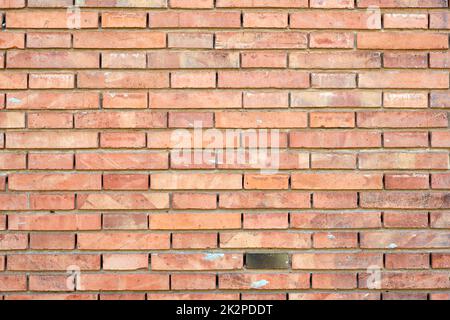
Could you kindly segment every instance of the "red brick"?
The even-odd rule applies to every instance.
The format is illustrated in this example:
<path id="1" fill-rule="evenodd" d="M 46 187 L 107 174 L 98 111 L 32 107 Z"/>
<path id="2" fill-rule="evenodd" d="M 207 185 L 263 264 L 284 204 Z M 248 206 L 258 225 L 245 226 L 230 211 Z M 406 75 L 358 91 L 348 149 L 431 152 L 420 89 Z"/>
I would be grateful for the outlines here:
<path id="1" fill-rule="evenodd" d="M 312 153 L 311 156 L 311 168 L 318 169 L 355 169 L 357 165 L 357 158 L 355 154 L 345 153 Z"/>
<path id="2" fill-rule="evenodd" d="M 224 7 L 228 7 L 235 8 L 233 7 L 255 8 L 301 8 L 308 7 L 308 1 L 304 0 L 279 0 L 275 1 L 271 0 L 217 0 L 216 7 L 220 8 Z"/>
<path id="3" fill-rule="evenodd" d="M 78 14 L 73 12 L 61 10 L 53 11 L 46 10 L 46 11 L 34 10 L 32 11 L 11 11 L 7 13 L 7 28 L 40 29 L 40 28 L 59 29 L 86 28 L 98 28 L 98 12 L 81 12 Z"/>
<path id="4" fill-rule="evenodd" d="M 310 275 L 306 273 L 292 273 L 288 274 L 225 274 L 219 275 L 219 289 L 236 290 L 274 290 L 287 289 L 291 290 L 298 289 L 304 289 L 309 288 L 310 279 Z"/>
<path id="5" fill-rule="evenodd" d="M 139 49 L 162 48 L 166 47 L 166 37 L 165 33 L 158 32 L 136 31 L 126 31 L 128 32 L 118 31 L 86 32 L 82 31 L 74 33 L 73 40 L 73 46 L 76 48 L 101 48 L 108 49 L 112 48 L 117 49 Z"/>
<path id="6" fill-rule="evenodd" d="M 391 92 L 384 92 L 384 106 L 387 108 L 428 108 L 428 94 L 423 93 L 409 92 L 405 93 Z"/>
<path id="7" fill-rule="evenodd" d="M 381 29 L 381 16 L 379 12 L 373 11 L 362 12 L 352 11 L 345 12 L 337 11 L 303 11 L 305 12 L 293 13 L 290 17 L 290 28 L 307 29 Z"/>
<path id="8" fill-rule="evenodd" d="M 4 251 L 17 250 L 23 250 L 28 248 L 28 234 L 24 234 L 12 233 L 11 232 L 7 234 L 2 233 L 1 235 L 0 233 L 0 250 Z M 14 228 L 8 227 L 9 230 L 14 230 Z M 10 219 L 11 215 L 7 218 Z"/>
<path id="9" fill-rule="evenodd" d="M 28 191 L 32 190 L 51 191 L 55 191 L 62 190 L 60 191 L 73 190 L 101 190 L 101 176 L 96 174 L 13 174 L 9 176 L 9 186 L 11 190 L 15 190 Z"/>
<path id="10" fill-rule="evenodd" d="M 172 213 L 168 214 L 154 214 L 150 215 L 150 221 L 149 225 L 150 229 L 159 230 L 197 230 L 220 229 L 239 229 L 241 226 L 241 215 L 231 213 L 221 214 L 209 213 L 201 214 L 191 213 L 187 214 Z"/>
<path id="11" fill-rule="evenodd" d="M 419 253 L 421 254 L 411 253 L 387 253 L 386 256 L 386 268 L 389 269 L 428 269 L 430 263 L 429 254 Z"/>
<path id="12" fill-rule="evenodd" d="M 412 0 L 358 0 L 358 7 L 363 7 L 363 8 L 372 6 L 384 8 L 430 8 L 447 7 L 447 2 L 444 0 L 423 0 L 419 2 Z"/>
<path id="13" fill-rule="evenodd" d="M 218 86 L 221 88 L 293 88 L 305 88 L 309 87 L 310 83 L 309 75 L 307 73 L 298 71 L 258 71 L 222 71 L 218 73 Z"/>
<path id="14" fill-rule="evenodd" d="M 415 49 L 421 50 L 426 49 L 448 49 L 449 46 L 447 37 L 445 34 L 415 33 L 395 32 L 373 33 L 364 32 L 366 33 L 358 33 L 357 38 L 357 47 L 360 49 L 376 49 L 399 50 L 406 49 L 410 50 Z"/>
<path id="15" fill-rule="evenodd" d="M 245 229 L 287 229 L 289 224 L 288 217 L 288 213 L 272 213 L 262 214 L 254 213 L 256 214 L 250 213 L 244 214 L 243 227 Z"/>
<path id="16" fill-rule="evenodd" d="M 104 148 L 142 148 L 146 147 L 146 134 L 142 132 L 103 132 L 100 136 L 100 146 Z"/>
<path id="17" fill-rule="evenodd" d="M 133 270 L 148 269 L 149 262 L 149 258 L 147 254 L 103 254 L 102 258 L 103 264 L 103 270 Z"/>
<path id="18" fill-rule="evenodd" d="M 168 44 L 167 44 L 169 48 L 197 48 L 202 49 L 213 48 L 213 44 L 214 38 L 212 33 L 207 33 L 191 32 L 187 33 L 177 32 L 172 32 L 168 34 Z"/>
<path id="19" fill-rule="evenodd" d="M 310 194 L 301 192 L 282 193 L 272 192 L 247 192 L 245 193 L 227 193 L 219 195 L 219 208 L 233 209 L 246 208 L 250 209 L 267 208 L 285 209 L 294 208 L 310 208 Z"/>
<path id="20" fill-rule="evenodd" d="M 102 232 L 100 233 L 83 233 L 78 235 L 78 249 L 81 250 L 136 250 L 169 249 L 170 243 L 169 234 L 155 233 L 127 233 L 123 232 L 119 233 Z"/>
<path id="21" fill-rule="evenodd" d="M 167 88 L 169 85 L 169 74 L 164 72 L 150 72 L 128 71 L 123 72 L 119 71 L 112 72 L 92 71 L 86 71 L 78 73 L 78 87 L 87 89 L 100 88 L 132 88 L 136 89 L 157 88 Z"/>
<path id="22" fill-rule="evenodd" d="M 401 248 L 405 248 L 409 249 L 416 248 L 443 248 L 448 247 L 448 236 L 444 233 L 424 231 L 417 232 L 407 231 L 398 231 L 394 232 L 367 232 L 361 233 L 360 246 L 363 248 L 388 248 L 392 249 Z"/>
<path id="23" fill-rule="evenodd" d="M 336 209 L 357 208 L 357 194 L 353 192 L 341 192 L 337 193 L 327 192 L 318 192 L 313 194 L 313 207 L 323 209 Z"/>
<path id="24" fill-rule="evenodd" d="M 109 174 L 107 175 L 103 175 L 103 185 L 104 189 L 109 190 L 148 190 L 149 186 L 149 179 L 148 175 L 136 174 Z"/>
<path id="25" fill-rule="evenodd" d="M 35 89 L 69 89 L 74 88 L 75 78 L 74 74 L 46 73 L 35 73 L 29 75 L 29 84 L 30 88 Z"/>
<path id="26" fill-rule="evenodd" d="M 75 265 L 80 268 L 80 270 L 100 270 L 100 255 L 88 255 L 66 254 L 32 254 L 34 255 L 25 254 L 21 255 L 8 255 L 8 270 L 13 271 L 66 271 L 71 266 Z"/>
<path id="27" fill-rule="evenodd" d="M 116 230 L 144 230 L 148 229 L 148 218 L 146 214 L 139 213 L 135 214 L 126 213 L 124 214 L 107 214 L 103 215 L 103 222 L 102 220 L 103 229 Z"/>
<path id="28" fill-rule="evenodd" d="M 213 8 L 214 6 L 214 0 L 171 0 L 170 5 L 173 8 L 196 8 L 200 9 Z"/>
<path id="29" fill-rule="evenodd" d="M 294 148 L 331 148 L 340 149 L 363 148 L 381 147 L 381 135 L 376 132 L 363 132 L 365 131 L 353 132 L 337 131 L 333 132 L 315 131 L 309 132 L 290 132 L 290 146 Z"/>
<path id="30" fill-rule="evenodd" d="M 337 174 L 315 173 L 297 173 L 291 175 L 293 189 L 318 190 L 343 190 L 348 189 L 353 190 L 376 189 L 382 189 L 383 185 L 382 179 L 382 175 L 378 174 L 367 174 L 341 173 Z"/>
<path id="31" fill-rule="evenodd" d="M 449 225 L 450 227 L 450 214 L 447 212 L 431 212 L 430 215 L 430 224 L 432 228 L 448 228 Z"/>
<path id="32" fill-rule="evenodd" d="M 88 230 L 99 230 L 101 227 L 101 217 L 97 214 L 20 214 L 13 214 L 8 216 L 9 228 L 11 230 L 24 230 L 47 231 L 65 231 Z"/>
<path id="33" fill-rule="evenodd" d="M 217 49 L 301 49 L 307 47 L 307 36 L 305 33 L 293 32 L 285 32 L 281 33 L 275 32 L 216 32 L 215 47 Z"/>
<path id="34" fill-rule="evenodd" d="M 311 238 L 310 234 L 286 232 L 275 232 L 220 232 L 220 248 L 251 248 L 255 249 L 260 248 L 275 248 L 292 249 L 311 248 Z"/>
<path id="35" fill-rule="evenodd" d="M 121 68 L 138 69 L 146 68 L 146 57 L 145 53 L 133 53 L 121 52 L 119 53 L 112 52 L 108 53 L 102 53 L 102 68 L 121 69 Z"/>
<path id="36" fill-rule="evenodd" d="M 353 48 L 355 41 L 355 37 L 353 33 L 347 32 L 311 32 L 310 35 L 310 39 L 309 46 L 312 48 L 333 48 L 346 49 Z"/>
<path id="37" fill-rule="evenodd" d="M 422 68 L 428 68 L 428 53 L 392 53 L 386 52 L 383 56 L 383 63 L 386 68 L 409 68 L 413 69 Z"/>
<path id="38" fill-rule="evenodd" d="M 147 12 L 104 12 L 101 14 L 102 20 L 102 27 L 105 28 L 146 28 L 147 24 Z"/>
<path id="39" fill-rule="evenodd" d="M 383 136 L 384 146 L 387 148 L 421 148 L 428 147 L 429 143 L 429 136 L 427 132 L 412 132 L 414 131 L 408 132 L 400 131 L 398 132 L 385 132 Z"/>
<path id="40" fill-rule="evenodd" d="M 73 250 L 75 247 L 75 234 L 71 233 L 36 233 L 30 235 L 30 248 L 34 250 Z"/>
<path id="41" fill-rule="evenodd" d="M 450 174 L 446 173 L 441 173 L 443 174 L 436 173 L 438 174 L 432 174 L 432 178 L 431 183 L 433 189 L 450 189 Z"/>
<path id="42" fill-rule="evenodd" d="M 107 0 L 86 0 L 79 6 L 84 7 L 97 7 L 120 8 L 167 8 L 167 0 L 148 0 L 144 2 L 120 2 L 116 0 L 111 0 L 113 1 Z"/>
<path id="43" fill-rule="evenodd" d="M 75 156 L 76 166 L 77 170 L 141 170 L 164 169 L 168 169 L 168 158 L 167 153 L 80 153 Z"/>
<path id="44" fill-rule="evenodd" d="M 70 170 L 74 168 L 74 155 L 71 153 L 28 153 L 28 168 L 34 170 Z"/>
<path id="45" fill-rule="evenodd" d="M 155 51 L 147 55 L 148 59 L 148 67 L 155 69 L 195 69 L 199 68 L 202 69 L 213 68 L 211 69 L 220 68 L 239 68 L 239 54 L 231 52 L 193 51 L 195 52 Z"/>
<path id="46" fill-rule="evenodd" d="M 250 111 L 248 112 L 217 112 L 215 116 L 216 128 L 303 128 L 307 126 L 307 114 L 303 112 L 258 112 Z"/>
<path id="47" fill-rule="evenodd" d="M 149 98 L 150 104 L 150 108 L 159 109 L 182 109 L 227 108 L 242 108 L 242 96 L 239 92 L 229 91 L 191 91 L 187 92 L 183 91 L 171 91 L 169 92 L 151 92 Z"/>
<path id="48" fill-rule="evenodd" d="M 447 193 L 433 192 L 391 192 L 379 193 L 373 192 L 375 193 L 361 193 L 361 206 L 364 208 L 382 208 L 405 209 L 414 209 L 418 208 L 425 209 L 443 209 L 450 208 L 450 199 Z"/>
<path id="49" fill-rule="evenodd" d="M 131 293 L 127 294 L 100 294 L 100 300 L 111 300 L 115 301 L 122 300 L 126 301 L 128 300 L 133 301 L 140 300 L 144 300 L 146 299 L 146 295 L 143 293 Z"/>
<path id="50" fill-rule="evenodd" d="M 61 93 L 33 92 L 19 92 L 15 93 L 11 93 L 7 95 L 7 109 L 50 109 L 54 110 L 58 109 L 62 109 L 66 110 L 71 109 L 99 109 L 99 102 L 100 102 L 98 93 L 92 92 L 65 92 Z"/>
<path id="51" fill-rule="evenodd" d="M 243 16 L 243 27 L 246 28 L 286 28 L 288 24 L 288 14 L 280 12 L 272 12 L 268 13 L 264 12 L 246 12 Z"/>
<path id="52" fill-rule="evenodd" d="M 113 194 L 97 194 L 93 193 L 91 194 L 80 194 L 77 199 L 77 207 L 81 210 L 136 210 L 159 209 L 169 208 L 169 196 L 165 193 L 155 193 Z"/>
<path id="53" fill-rule="evenodd" d="M 97 68 L 100 66 L 100 62 L 99 54 L 94 52 L 81 52 L 47 51 L 13 51 L 8 53 L 6 63 L 8 68 L 29 68 L 33 69 L 38 68 L 48 69 L 59 68 L 70 69 Z"/>
<path id="54" fill-rule="evenodd" d="M 96 112 L 76 114 L 75 117 L 75 128 L 100 128 L 104 129 L 113 128 L 121 129 L 128 128 L 162 128 L 166 127 L 167 121 L 167 114 L 162 112 L 142 112 L 134 111 L 124 112 L 113 111 L 109 112 Z"/>
<path id="55" fill-rule="evenodd" d="M 25 128 L 25 114 L 20 112 L 8 112 L 4 113 L 0 113 L 0 128 L 12 129 L 17 128 Z"/>
<path id="56" fill-rule="evenodd" d="M 4 274 L 0 275 L 0 290 L 4 292 L 21 291 L 26 291 L 27 289 L 27 280 L 26 275 L 15 275 Z"/>
<path id="57" fill-rule="evenodd" d="M 324 232 L 320 233 L 314 233 L 313 238 L 313 247 L 316 248 L 356 248 L 358 245 L 358 237 L 357 233 L 345 232 L 329 232 L 325 233 Z"/>
<path id="58" fill-rule="evenodd" d="M 354 8 L 354 1 L 350 0 L 311 0 L 310 3 L 310 7 L 313 8 Z"/>
<path id="59" fill-rule="evenodd" d="M 387 290 L 395 288 L 408 289 L 447 289 L 450 287 L 450 283 L 447 275 L 443 273 L 419 272 L 413 272 L 409 273 L 401 272 L 385 272 L 381 274 L 381 280 L 379 284 L 379 289 L 387 289 Z M 367 288 L 371 278 L 369 274 L 360 274 L 359 288 Z"/>
<path id="60" fill-rule="evenodd" d="M 217 206 L 217 196 L 214 194 L 208 194 L 186 193 L 174 193 L 172 196 L 172 205 L 174 209 L 201 209 L 199 210 L 215 209 Z"/>
<path id="61" fill-rule="evenodd" d="M 448 169 L 449 163 L 448 154 L 442 153 L 401 153 L 387 152 L 385 153 L 364 153 L 359 155 L 359 168 L 362 169 L 436 169 Z"/>
<path id="62" fill-rule="evenodd" d="M 174 88 L 184 89 L 189 88 L 215 88 L 216 84 L 216 73 L 207 71 L 200 71 L 198 72 L 175 72 L 171 73 L 171 87 Z"/>
<path id="63" fill-rule="evenodd" d="M 27 165 L 26 162 L 26 154 L 20 153 L 9 153 L 3 152 L 0 156 L 0 169 L 3 170 L 14 170 L 25 169 Z"/>
<path id="64" fill-rule="evenodd" d="M 383 266 L 383 258 L 382 254 L 376 253 L 300 253 L 298 254 L 294 254 L 292 258 L 292 269 L 315 269 L 319 270 L 334 269 L 340 270 L 341 269 L 365 269 L 374 265 Z"/>
<path id="65" fill-rule="evenodd" d="M 46 129 L 50 128 L 61 129 L 68 129 L 73 128 L 73 115 L 69 113 L 29 113 L 28 115 L 27 122 L 28 128 L 39 129 Z"/>
<path id="66" fill-rule="evenodd" d="M 52 292 L 65 291 L 75 291 L 75 286 L 74 281 L 67 281 L 67 275 L 47 275 L 45 274 L 41 275 L 35 274 L 37 275 L 29 275 L 29 290 L 32 291 Z"/>
<path id="67" fill-rule="evenodd" d="M 377 68 L 381 67 L 381 54 L 376 52 L 375 53 L 363 52 L 352 52 L 347 52 L 299 52 L 291 53 L 289 57 L 289 65 L 291 68 L 312 69 L 320 68 L 321 69 L 354 69 Z"/>
<path id="68" fill-rule="evenodd" d="M 218 238 L 217 233 L 172 233 L 172 247 L 175 249 L 210 249 L 217 248 Z"/>
<path id="69" fill-rule="evenodd" d="M 428 189 L 429 187 L 429 176 L 426 174 L 387 174 L 385 177 L 385 185 L 386 189 L 395 190 Z"/>
<path id="70" fill-rule="evenodd" d="M 338 107 L 336 108 L 345 107 L 380 107 L 382 104 L 382 100 L 381 93 L 377 92 L 361 91 L 347 91 L 326 91 L 322 92 L 316 91 L 312 91 L 294 92 L 291 94 L 292 98 L 292 106 L 295 107 Z"/>
<path id="71" fill-rule="evenodd" d="M 31 194 L 29 199 L 30 203 L 30 209 L 35 210 L 71 210 L 75 209 L 75 195 L 68 194 L 60 195 L 38 194 Z"/>
<path id="72" fill-rule="evenodd" d="M 27 210 L 28 208 L 28 199 L 27 195 L 23 194 L 0 194 L 0 210 L 11 210 L 18 211 Z"/>
<path id="73" fill-rule="evenodd" d="M 179 12 L 174 11 L 170 12 L 151 12 L 149 18 L 150 28 L 239 28 L 241 25 L 240 12 L 209 12 L 193 11 Z"/>
<path id="74" fill-rule="evenodd" d="M 174 290 L 214 290 L 216 287 L 216 274 L 175 274 L 171 276 L 171 288 Z"/>
<path id="75" fill-rule="evenodd" d="M 449 13 L 444 11 L 445 12 L 430 12 L 430 29 L 450 29 L 450 26 Z"/>
<path id="76" fill-rule="evenodd" d="M 289 98 L 288 94 L 284 93 L 274 92 L 258 92 L 255 91 L 251 92 L 244 92 L 243 104 L 244 108 L 287 108 L 289 104 Z"/>
<path id="77" fill-rule="evenodd" d="M 428 14 L 413 14 L 391 13 L 383 14 L 384 28 L 389 29 L 428 29 Z"/>
<path id="78" fill-rule="evenodd" d="M 175 254 L 166 253 L 162 254 L 151 254 L 151 266 L 152 270 L 187 270 L 234 270 L 241 269 L 243 265 L 243 259 L 242 254 L 214 253 L 206 253 L 202 254 L 190 253 L 183 253 Z"/>
<path id="79" fill-rule="evenodd" d="M 169 290 L 169 275 L 157 274 L 82 274 L 80 278 L 81 288 L 77 288 L 78 290 L 83 291 L 134 291 Z"/>
<path id="80" fill-rule="evenodd" d="M 346 301 L 359 300 L 380 300 L 380 293 L 351 293 L 346 292 L 342 293 L 289 293 L 289 300 L 318 300 L 320 301 L 325 300 L 342 300 Z"/>
<path id="81" fill-rule="evenodd" d="M 342 274 L 324 273 L 319 274 L 312 274 L 312 288 L 315 289 L 357 289 L 357 283 L 356 274 Z"/>
<path id="82" fill-rule="evenodd" d="M 375 71 L 371 72 L 364 72 L 359 74 L 359 88 L 385 88 L 408 89 L 449 88 L 449 74 L 446 72 L 415 71 Z"/>
<path id="83" fill-rule="evenodd" d="M 24 33 L 11 33 L 3 32 L 0 36 L 0 48 L 3 49 L 23 49 L 25 45 L 25 37 Z"/>
<path id="84" fill-rule="evenodd" d="M 262 52 L 245 52 L 241 54 L 241 64 L 242 68 L 285 68 L 287 65 L 287 54 L 280 52 L 275 52 L 266 51 Z"/>
<path id="85" fill-rule="evenodd" d="M 381 227 L 381 213 L 377 212 L 366 212 L 360 213 L 356 212 L 344 213 L 291 213 L 291 224 L 292 228 L 301 229 L 372 229 Z"/>
<path id="86" fill-rule="evenodd" d="M 432 256 L 432 266 L 433 268 L 448 269 L 450 268 L 450 254 L 446 253 L 433 253 Z"/>
<path id="87" fill-rule="evenodd" d="M 27 33 L 26 46 L 29 48 L 71 48 L 71 33 L 55 32 L 30 32 Z"/>
<path id="88" fill-rule="evenodd" d="M 427 228 L 428 224 L 428 214 L 425 212 L 406 212 L 388 211 L 383 214 L 383 223 L 386 228 Z"/>
<path id="89" fill-rule="evenodd" d="M 430 67 L 433 68 L 450 68 L 450 54 L 447 52 L 443 52 L 445 53 L 430 53 Z"/>

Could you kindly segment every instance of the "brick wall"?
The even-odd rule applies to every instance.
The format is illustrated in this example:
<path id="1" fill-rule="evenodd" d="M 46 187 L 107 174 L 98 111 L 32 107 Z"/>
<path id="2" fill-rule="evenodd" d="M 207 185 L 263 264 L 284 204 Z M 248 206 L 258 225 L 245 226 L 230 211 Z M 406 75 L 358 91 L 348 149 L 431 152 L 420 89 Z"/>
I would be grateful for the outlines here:
<path id="1" fill-rule="evenodd" d="M 0 41 L 0 299 L 180 299 L 450 299 L 450 279 L 449 66 L 450 11 L 446 0 L 0 0 L 3 28 Z"/>

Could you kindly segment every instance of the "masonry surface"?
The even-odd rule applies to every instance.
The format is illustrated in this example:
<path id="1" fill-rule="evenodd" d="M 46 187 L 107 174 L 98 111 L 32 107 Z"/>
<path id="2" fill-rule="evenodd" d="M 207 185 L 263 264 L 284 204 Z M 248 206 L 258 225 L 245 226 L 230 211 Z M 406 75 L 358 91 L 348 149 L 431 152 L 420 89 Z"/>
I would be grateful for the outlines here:
<path id="1" fill-rule="evenodd" d="M 450 214 L 449 45 L 450 13 L 448 0 L 0 0 L 0 152 L 0 299 L 292 299 L 450 299 Z M 254 162 L 239 161 L 238 155 L 250 156 L 255 150 L 276 153 L 276 159 L 259 155 Z"/>

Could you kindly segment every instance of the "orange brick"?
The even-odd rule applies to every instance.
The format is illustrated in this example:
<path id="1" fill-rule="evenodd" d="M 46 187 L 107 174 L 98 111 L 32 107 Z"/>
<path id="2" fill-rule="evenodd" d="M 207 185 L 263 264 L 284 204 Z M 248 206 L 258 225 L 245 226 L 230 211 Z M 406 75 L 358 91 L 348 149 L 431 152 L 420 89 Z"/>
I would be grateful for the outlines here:
<path id="1" fill-rule="evenodd" d="M 197 230 L 220 229 L 239 229 L 241 226 L 241 214 L 215 214 L 211 213 L 199 214 L 192 213 L 188 214 L 183 214 L 173 213 L 171 214 L 156 214 L 150 215 L 150 229 L 161 230 Z"/>
<path id="2" fill-rule="evenodd" d="M 7 28 L 19 28 L 38 29 L 42 28 L 59 29 L 84 28 L 98 28 L 98 12 L 80 12 L 79 15 L 73 12 L 61 10 L 56 11 L 46 11 L 34 10 L 32 11 L 11 11 L 7 13 Z"/>
<path id="3" fill-rule="evenodd" d="M 158 32 L 134 31 L 126 31 L 128 32 L 118 31 L 88 32 L 80 31 L 82 32 L 76 32 L 73 37 L 73 46 L 76 48 L 102 48 L 107 49 L 111 48 L 118 49 L 127 49 L 164 48 L 166 45 L 166 37 L 165 33 Z"/>
<path id="4" fill-rule="evenodd" d="M 243 265 L 243 259 L 242 254 L 214 253 L 210 253 L 198 254 L 194 253 L 190 254 L 177 254 L 164 253 L 160 254 L 151 254 L 151 266 L 152 270 L 200 270 L 234 270 L 241 269 Z"/>
<path id="5" fill-rule="evenodd" d="M 25 230 L 48 231 L 64 231 L 87 230 L 99 230 L 101 227 L 101 219 L 100 215 L 94 214 L 79 215 L 71 214 L 62 214 L 58 215 L 52 214 L 16 214 L 12 215 L 9 215 L 9 230 Z"/>
<path id="6" fill-rule="evenodd" d="M 306 11 L 304 12 L 291 14 L 290 21 L 291 28 L 306 29 L 381 29 L 381 15 L 375 11 L 360 12 L 354 11 L 343 12 L 335 11 Z"/>
<path id="7" fill-rule="evenodd" d="M 147 13 L 143 12 L 103 12 L 101 16 L 102 16 L 102 27 L 105 28 L 145 28 L 147 25 Z"/>
<path id="8" fill-rule="evenodd" d="M 203 12 L 199 11 L 197 12 L 193 11 L 187 12 L 177 12 L 151 12 L 149 18 L 150 24 L 150 28 L 239 28 L 241 24 L 239 12 Z"/>

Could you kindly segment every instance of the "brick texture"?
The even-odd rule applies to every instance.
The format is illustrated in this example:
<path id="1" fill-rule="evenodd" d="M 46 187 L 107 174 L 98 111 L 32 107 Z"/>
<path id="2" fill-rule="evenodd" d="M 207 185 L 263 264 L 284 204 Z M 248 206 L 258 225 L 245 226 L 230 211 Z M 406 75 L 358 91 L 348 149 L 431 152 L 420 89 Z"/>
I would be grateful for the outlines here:
<path id="1" fill-rule="evenodd" d="M 449 0 L 218 0 L 82 1 L 0 0 L 3 28 L 0 34 L 0 300 L 27 299 L 147 300 L 166 299 L 252 299 L 305 300 L 450 299 L 450 105 Z"/>

